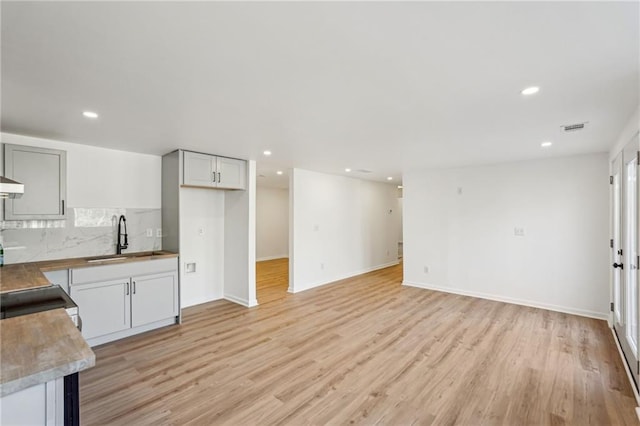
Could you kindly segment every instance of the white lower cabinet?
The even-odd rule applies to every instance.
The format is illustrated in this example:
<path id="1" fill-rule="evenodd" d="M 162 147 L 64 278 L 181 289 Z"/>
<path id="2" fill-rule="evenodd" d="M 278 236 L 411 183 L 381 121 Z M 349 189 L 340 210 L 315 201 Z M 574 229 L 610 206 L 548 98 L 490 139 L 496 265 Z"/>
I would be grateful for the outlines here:
<path id="1" fill-rule="evenodd" d="M 85 339 L 89 339 L 129 329 L 131 325 L 131 292 L 129 279 L 71 286 L 71 297 L 79 307 L 82 324 L 82 334 Z"/>
<path id="2" fill-rule="evenodd" d="M 152 323 L 170 317 L 178 315 L 178 298 L 177 274 L 158 274 L 155 275 L 132 277 L 132 288 L 131 309 L 132 313 L 131 322 L 132 327 L 136 327 Z"/>
<path id="3" fill-rule="evenodd" d="M 21 425 L 28 426 L 62 426 L 64 423 L 64 379 L 60 378 L 31 387 L 5 396 L 0 399 L 0 425 L 15 426 Z"/>
<path id="4" fill-rule="evenodd" d="M 179 287 L 177 258 L 163 259 L 75 269 L 70 270 L 70 295 L 79 307 L 79 315 L 82 321 L 82 334 L 91 347 L 160 327 L 179 322 Z"/>

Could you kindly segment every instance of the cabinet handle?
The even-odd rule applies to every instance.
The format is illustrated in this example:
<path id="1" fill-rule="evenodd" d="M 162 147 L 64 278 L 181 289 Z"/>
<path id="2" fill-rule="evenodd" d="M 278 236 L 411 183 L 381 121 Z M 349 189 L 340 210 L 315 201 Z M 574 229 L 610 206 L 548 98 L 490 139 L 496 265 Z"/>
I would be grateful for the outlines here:
<path id="1" fill-rule="evenodd" d="M 133 281 L 133 294 L 136 294 L 136 283 L 137 282 Z"/>
<path id="2" fill-rule="evenodd" d="M 65 213 L 65 200 L 61 200 L 62 214 L 63 216 Z"/>
<path id="3" fill-rule="evenodd" d="M 213 183 L 216 183 L 216 172 L 211 173 L 213 174 Z"/>
<path id="4" fill-rule="evenodd" d="M 218 172 L 218 183 L 221 183 L 221 174 L 222 173 Z"/>
<path id="5" fill-rule="evenodd" d="M 127 281 L 126 286 L 126 295 L 129 295 L 130 293 L 129 283 Z"/>

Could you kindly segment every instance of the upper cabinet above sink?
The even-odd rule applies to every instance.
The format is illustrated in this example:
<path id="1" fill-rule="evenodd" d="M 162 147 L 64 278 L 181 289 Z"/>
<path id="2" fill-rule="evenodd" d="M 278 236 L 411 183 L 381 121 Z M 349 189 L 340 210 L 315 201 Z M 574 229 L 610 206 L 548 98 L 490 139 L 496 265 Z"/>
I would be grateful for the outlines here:
<path id="1" fill-rule="evenodd" d="M 6 177 L 24 184 L 24 193 L 21 198 L 5 200 L 5 220 L 62 219 L 66 217 L 66 151 L 9 144 L 4 144 L 4 172 Z"/>

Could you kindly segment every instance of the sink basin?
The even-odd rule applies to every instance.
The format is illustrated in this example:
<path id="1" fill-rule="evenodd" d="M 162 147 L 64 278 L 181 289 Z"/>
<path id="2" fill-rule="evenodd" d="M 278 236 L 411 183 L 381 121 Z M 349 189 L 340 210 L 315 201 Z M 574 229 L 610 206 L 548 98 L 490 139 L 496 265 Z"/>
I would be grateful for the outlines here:
<path id="1" fill-rule="evenodd" d="M 128 257 L 124 256 L 119 256 L 117 257 L 104 258 L 100 258 L 90 259 L 86 261 L 89 263 L 98 263 L 114 261 L 126 259 Z"/>
<path id="2" fill-rule="evenodd" d="M 90 263 L 99 263 L 130 259 L 135 258 L 139 258 L 157 256 L 166 254 L 165 252 L 159 251 L 152 251 L 150 252 L 126 253 L 119 255 L 115 255 L 112 257 L 107 257 L 103 256 L 95 258 L 88 259 L 87 262 Z"/>

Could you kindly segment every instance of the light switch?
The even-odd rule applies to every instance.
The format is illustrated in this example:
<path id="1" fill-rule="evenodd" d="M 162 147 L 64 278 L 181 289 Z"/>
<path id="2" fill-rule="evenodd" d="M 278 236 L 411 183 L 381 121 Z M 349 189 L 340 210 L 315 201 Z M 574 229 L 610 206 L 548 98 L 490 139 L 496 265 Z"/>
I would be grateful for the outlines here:
<path id="1" fill-rule="evenodd" d="M 190 263 L 186 263 L 185 266 L 185 272 L 188 273 L 192 273 L 196 272 L 196 263 L 194 262 Z"/>

